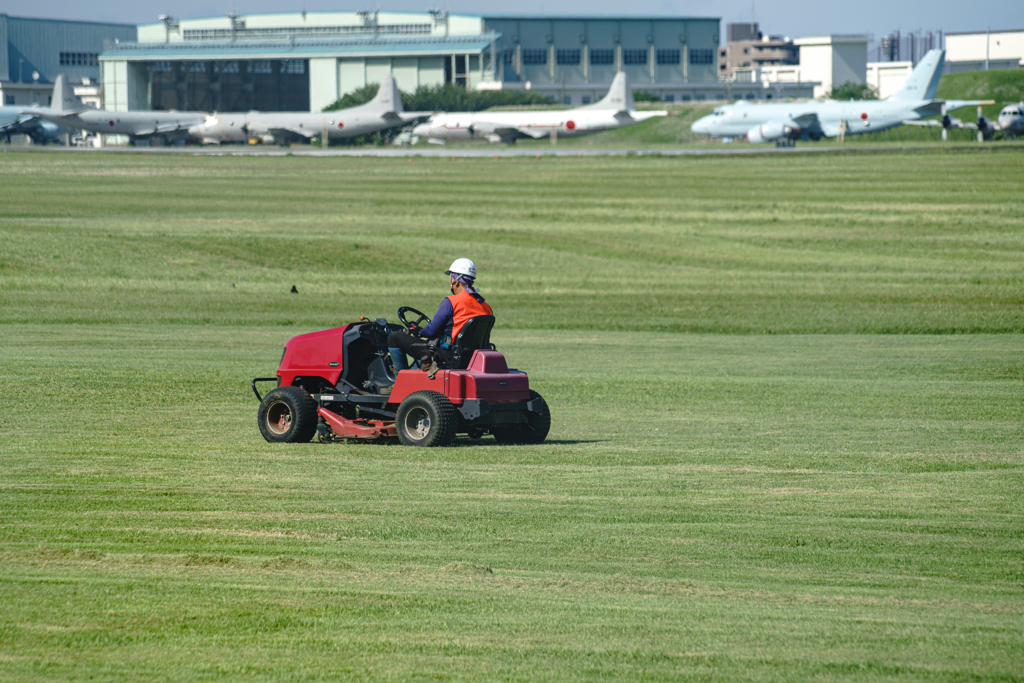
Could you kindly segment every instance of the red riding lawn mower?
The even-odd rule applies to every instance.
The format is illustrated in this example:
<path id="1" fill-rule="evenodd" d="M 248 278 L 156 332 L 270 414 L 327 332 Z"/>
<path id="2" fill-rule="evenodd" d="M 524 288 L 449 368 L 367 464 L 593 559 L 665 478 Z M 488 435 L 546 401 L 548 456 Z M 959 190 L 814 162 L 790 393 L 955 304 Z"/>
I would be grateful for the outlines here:
<path id="1" fill-rule="evenodd" d="M 447 349 L 435 339 L 413 347 L 420 367 L 394 372 L 386 339 L 391 332 L 403 329 L 381 317 L 373 321 L 365 319 L 344 326 L 297 336 L 287 342 L 276 377 L 254 379 L 251 387 L 259 400 L 258 427 L 268 442 L 308 442 L 317 434 L 321 443 L 347 439 L 370 440 L 399 440 L 407 446 L 447 446 L 461 433 L 477 439 L 490 432 L 500 444 L 535 444 L 544 441 L 550 428 L 550 414 L 543 397 L 530 389 L 527 374 L 507 367 L 506 360 L 489 341 L 494 316 L 484 315 L 469 319 Z M 430 318 L 414 308 L 400 307 L 397 315 L 407 329 L 429 324 Z M 278 386 L 262 397 L 255 384 L 274 380 Z"/>

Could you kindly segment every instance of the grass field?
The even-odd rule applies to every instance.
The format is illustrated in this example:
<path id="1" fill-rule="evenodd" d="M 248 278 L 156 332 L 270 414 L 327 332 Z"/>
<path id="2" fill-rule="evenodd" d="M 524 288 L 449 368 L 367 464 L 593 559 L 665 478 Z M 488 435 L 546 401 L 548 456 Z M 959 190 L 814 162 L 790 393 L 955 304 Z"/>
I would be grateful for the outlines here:
<path id="1" fill-rule="evenodd" d="M 1024 221 L 1019 150 L 984 148 L 972 153 L 933 152 L 720 158 L 459 159 L 223 158 L 29 154 L 0 154 L 0 359 L 5 387 L 0 426 L 0 681 L 389 680 L 804 680 L 999 681 L 1024 679 Z M 500 317 L 493 340 L 551 404 L 551 439 L 541 446 L 505 447 L 488 438 L 433 450 L 367 445 L 270 445 L 259 438 L 249 378 L 272 374 L 288 337 L 364 316 L 390 316 L 401 303 L 432 310 L 444 293 L 446 265 L 462 254 L 478 261 L 481 289 Z"/>

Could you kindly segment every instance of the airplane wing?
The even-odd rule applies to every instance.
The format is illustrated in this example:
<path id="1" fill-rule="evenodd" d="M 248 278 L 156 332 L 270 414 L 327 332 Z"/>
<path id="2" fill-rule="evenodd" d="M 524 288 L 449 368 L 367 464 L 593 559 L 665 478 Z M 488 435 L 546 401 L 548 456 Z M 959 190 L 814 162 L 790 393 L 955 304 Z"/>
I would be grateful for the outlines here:
<path id="1" fill-rule="evenodd" d="M 21 131 L 23 126 L 30 126 L 43 118 L 36 114 L 32 114 L 24 112 L 20 112 L 17 116 L 5 122 L 0 123 L 0 133 L 5 133 L 9 131 Z"/>
<path id="2" fill-rule="evenodd" d="M 525 136 L 536 139 L 547 138 L 550 134 L 550 129 L 541 129 L 523 126 L 524 127 L 517 127 L 513 129 L 518 133 L 520 137 Z"/>
<path id="3" fill-rule="evenodd" d="M 313 130 L 312 128 L 285 126 L 281 127 L 270 127 L 265 131 L 276 139 L 285 139 L 291 137 L 301 137 L 306 139 L 310 139 L 321 134 L 321 130 Z"/>
<path id="4" fill-rule="evenodd" d="M 388 119 L 393 116 L 396 117 L 396 123 L 409 123 L 418 119 L 430 117 L 437 112 L 433 112 L 424 111 L 422 112 L 408 112 L 390 113 L 385 115 L 384 118 Z"/>
<path id="5" fill-rule="evenodd" d="M 165 133 L 183 130 L 187 130 L 195 124 L 178 121 L 176 122 L 171 122 L 157 125 L 152 134 Z"/>
<path id="6" fill-rule="evenodd" d="M 784 123 L 785 126 L 794 126 L 800 129 L 801 137 L 805 131 L 813 131 L 825 137 L 837 137 L 840 133 L 840 126 L 838 121 L 833 122 L 821 120 L 816 111 L 810 111 L 791 118 L 789 121 Z"/>
<path id="7" fill-rule="evenodd" d="M 506 144 L 511 144 L 517 139 L 524 136 L 535 137 L 542 137 L 544 136 L 528 135 L 518 128 L 512 127 L 504 127 L 502 128 L 496 128 L 486 134 L 488 139 L 492 142 L 498 142 Z"/>
<path id="8" fill-rule="evenodd" d="M 816 112 L 810 112 L 791 118 L 791 121 L 798 127 L 802 129 L 806 128 L 810 128 L 816 125 L 819 125 L 819 119 Z"/>

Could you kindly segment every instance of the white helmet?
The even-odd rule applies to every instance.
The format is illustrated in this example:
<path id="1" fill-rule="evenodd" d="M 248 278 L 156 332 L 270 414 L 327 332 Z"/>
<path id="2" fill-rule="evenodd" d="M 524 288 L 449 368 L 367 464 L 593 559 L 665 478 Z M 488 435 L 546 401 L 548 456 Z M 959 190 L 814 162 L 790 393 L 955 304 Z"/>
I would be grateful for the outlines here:
<path id="1" fill-rule="evenodd" d="M 476 276 L 476 269 L 475 265 L 471 260 L 464 258 L 459 258 L 452 263 L 446 274 L 451 275 L 463 275 L 475 280 Z"/>

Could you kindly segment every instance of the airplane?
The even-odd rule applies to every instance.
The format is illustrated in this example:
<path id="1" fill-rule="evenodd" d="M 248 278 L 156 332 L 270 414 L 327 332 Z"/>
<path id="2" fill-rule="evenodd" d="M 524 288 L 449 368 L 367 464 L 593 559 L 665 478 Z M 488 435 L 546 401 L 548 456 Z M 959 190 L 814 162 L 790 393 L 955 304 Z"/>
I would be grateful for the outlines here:
<path id="1" fill-rule="evenodd" d="M 979 140 L 992 138 L 995 132 L 1000 132 L 1006 137 L 1015 138 L 1024 134 L 1024 102 L 1014 103 L 1002 108 L 995 123 L 982 116 L 979 108 L 978 128 Z"/>
<path id="2" fill-rule="evenodd" d="M 252 112 L 237 114 L 214 114 L 189 129 L 190 134 L 206 143 L 261 141 L 268 144 L 295 141 L 305 142 L 327 130 L 328 139 L 351 138 L 406 124 L 429 115 L 431 112 L 405 112 L 397 85 L 391 74 L 384 77 L 377 94 L 371 101 L 361 106 L 330 112 Z"/>
<path id="3" fill-rule="evenodd" d="M 931 50 L 923 57 L 900 90 L 886 100 L 804 102 L 752 104 L 744 101 L 718 107 L 709 115 L 699 119 L 690 126 L 694 133 L 716 137 L 730 137 L 743 138 L 752 143 L 776 142 L 777 146 L 792 146 L 796 140 L 818 140 L 822 138 L 881 131 L 966 106 L 977 105 L 979 101 L 947 101 L 935 99 L 944 61 L 944 50 Z"/>
<path id="4" fill-rule="evenodd" d="M 2 106 L 0 110 L 0 137 L 4 137 L 9 144 L 12 135 L 21 134 L 27 135 L 35 144 L 45 144 L 49 141 L 57 138 L 60 132 L 60 127 L 56 124 L 50 122 L 35 114 L 23 113 L 23 107 L 9 106 Z"/>
<path id="5" fill-rule="evenodd" d="M 606 96 L 596 103 L 568 110 L 517 112 L 491 112 L 439 113 L 414 128 L 413 134 L 436 144 L 444 144 L 448 141 L 483 138 L 495 143 L 513 144 L 519 138 L 544 138 L 556 130 L 559 137 L 574 137 L 635 124 L 654 117 L 667 115 L 667 111 L 653 111 L 637 112 L 625 73 L 620 72 L 615 77 Z"/>
<path id="6" fill-rule="evenodd" d="M 110 111 L 88 107 L 72 92 L 63 73 L 55 78 L 51 108 L 23 108 L 24 113 L 38 115 L 54 123 L 72 128 L 105 134 L 127 135 L 132 144 L 142 140 L 161 139 L 165 142 L 188 139 L 188 128 L 206 118 L 204 112 L 146 111 Z"/>

